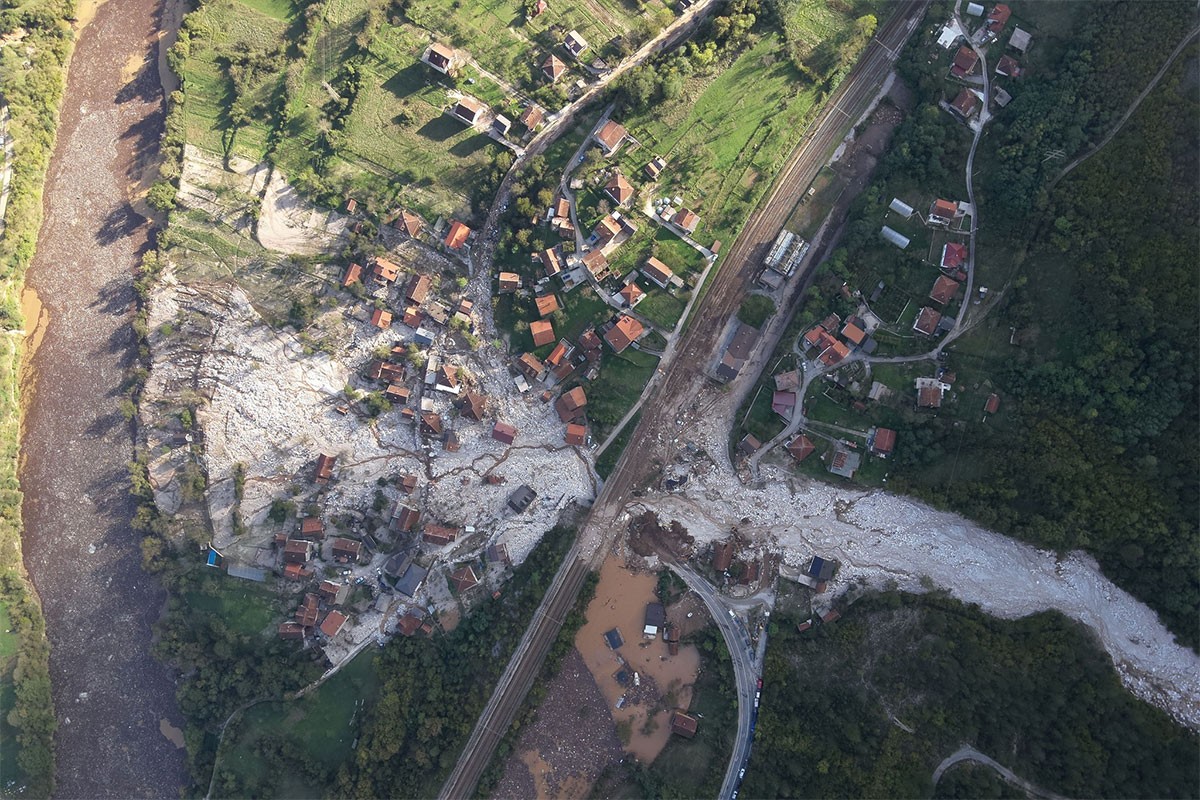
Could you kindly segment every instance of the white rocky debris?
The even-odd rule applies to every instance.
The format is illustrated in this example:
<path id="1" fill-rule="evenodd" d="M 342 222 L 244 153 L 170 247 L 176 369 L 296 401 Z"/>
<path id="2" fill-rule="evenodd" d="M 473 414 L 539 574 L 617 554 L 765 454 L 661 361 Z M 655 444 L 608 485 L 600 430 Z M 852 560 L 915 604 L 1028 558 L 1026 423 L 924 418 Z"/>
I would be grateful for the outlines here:
<path id="1" fill-rule="evenodd" d="M 1134 694 L 1164 709 L 1188 726 L 1200 729 L 1200 657 L 1176 643 L 1152 611 L 1104 577 L 1092 557 L 1076 552 L 1062 558 L 984 529 L 956 515 L 934 510 L 919 502 L 881 492 L 863 492 L 802 480 L 775 472 L 762 490 L 746 489 L 719 471 L 698 477 L 677 493 L 645 497 L 641 502 L 665 520 L 678 519 L 700 543 L 724 538 L 735 524 L 741 533 L 780 552 L 786 563 L 802 567 L 813 554 L 837 558 L 843 564 L 831 589 L 837 595 L 858 581 L 880 589 L 893 582 L 902 589 L 921 593 L 928 581 L 1000 618 L 1015 618 L 1051 608 L 1092 628 L 1112 658 L 1124 683 Z"/>

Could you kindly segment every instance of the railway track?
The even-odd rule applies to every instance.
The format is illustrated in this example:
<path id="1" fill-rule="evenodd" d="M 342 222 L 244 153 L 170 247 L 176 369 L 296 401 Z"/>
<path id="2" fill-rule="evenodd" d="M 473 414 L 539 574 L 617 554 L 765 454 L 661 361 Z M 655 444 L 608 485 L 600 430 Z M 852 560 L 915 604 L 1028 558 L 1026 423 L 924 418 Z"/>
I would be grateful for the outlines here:
<path id="1" fill-rule="evenodd" d="M 708 381 L 708 366 L 727 319 L 737 310 L 764 254 L 816 174 L 879 89 L 903 43 L 919 21 L 928 0 L 909 0 L 899 5 L 798 143 L 759 208 L 753 212 L 717 272 L 664 376 L 662 392 L 646 407 L 623 455 L 601 491 L 575 545 L 569 551 L 497 685 L 455 767 L 439 794 L 440 800 L 455 800 L 472 796 L 479 779 L 520 708 L 589 571 L 596 567 L 624 528 L 619 520 L 634 488 L 654 466 L 658 453 L 654 435 L 671 423 L 677 412 L 695 399 Z"/>

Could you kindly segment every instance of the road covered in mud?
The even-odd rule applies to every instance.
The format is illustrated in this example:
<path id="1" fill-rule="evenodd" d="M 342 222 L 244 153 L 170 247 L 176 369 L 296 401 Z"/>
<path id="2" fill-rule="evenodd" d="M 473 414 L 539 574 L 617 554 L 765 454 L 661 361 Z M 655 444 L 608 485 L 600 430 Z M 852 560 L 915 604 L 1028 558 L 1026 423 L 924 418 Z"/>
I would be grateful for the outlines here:
<path id="1" fill-rule="evenodd" d="M 51 671 L 57 719 L 57 797 L 177 797 L 186 779 L 174 680 L 151 655 L 151 626 L 164 604 L 165 593 L 140 567 L 140 536 L 128 527 L 134 507 L 128 495 L 127 464 L 132 454 L 132 430 L 120 412 L 122 381 L 137 352 L 132 329 L 133 271 L 149 243 L 150 227 L 128 202 L 148 164 L 154 163 L 163 122 L 163 102 L 155 51 L 161 9 L 158 0 L 112 0 L 100 7 L 80 35 L 70 69 L 57 142 L 46 184 L 44 221 L 23 299 L 29 332 L 23 378 L 24 419 L 21 476 L 26 564 L 42 600 L 52 647 Z"/>

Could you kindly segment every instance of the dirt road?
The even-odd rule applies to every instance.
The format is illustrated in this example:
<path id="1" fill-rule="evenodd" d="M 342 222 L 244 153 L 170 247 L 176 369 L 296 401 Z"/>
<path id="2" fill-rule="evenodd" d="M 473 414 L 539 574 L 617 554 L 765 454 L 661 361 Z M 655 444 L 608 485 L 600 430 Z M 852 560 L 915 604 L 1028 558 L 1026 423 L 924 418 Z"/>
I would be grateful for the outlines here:
<path id="1" fill-rule="evenodd" d="M 57 796 L 75 798 L 175 797 L 186 780 L 183 752 L 165 734 L 177 735 L 181 725 L 171 675 L 151 656 L 151 626 L 165 601 L 164 591 L 140 569 L 140 536 L 128 528 L 131 513 L 126 466 L 132 451 L 132 431 L 119 412 L 122 380 L 137 351 L 130 325 L 133 307 L 132 272 L 148 242 L 149 226 L 129 205 L 127 193 L 157 149 L 162 126 L 162 99 L 155 59 L 160 7 L 156 0 L 109 0 L 82 33 L 70 69 L 58 139 L 46 185 L 45 220 L 27 282 L 45 304 L 39 322 L 40 345 L 24 367 L 23 390 L 26 407 L 21 466 L 26 564 L 42 599 L 52 648 L 51 669 L 57 718 Z"/>

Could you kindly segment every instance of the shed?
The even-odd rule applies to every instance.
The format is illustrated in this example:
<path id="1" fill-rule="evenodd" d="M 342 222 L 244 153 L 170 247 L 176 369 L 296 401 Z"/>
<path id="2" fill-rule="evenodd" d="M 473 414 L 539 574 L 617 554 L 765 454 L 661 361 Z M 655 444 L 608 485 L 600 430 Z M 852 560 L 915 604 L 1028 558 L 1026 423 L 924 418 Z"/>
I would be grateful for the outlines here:
<path id="1" fill-rule="evenodd" d="M 616 650 L 624 644 L 623 638 L 618 628 L 613 628 L 604 634 L 604 638 L 609 648 L 613 650 Z"/>
<path id="2" fill-rule="evenodd" d="M 672 733 L 679 735 L 689 739 L 693 738 L 697 732 L 698 724 L 697 718 L 691 716 L 681 711 L 677 710 L 673 712 L 670 722 Z"/>

